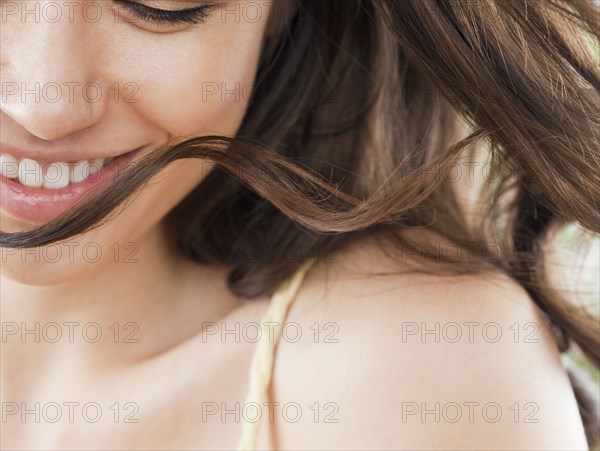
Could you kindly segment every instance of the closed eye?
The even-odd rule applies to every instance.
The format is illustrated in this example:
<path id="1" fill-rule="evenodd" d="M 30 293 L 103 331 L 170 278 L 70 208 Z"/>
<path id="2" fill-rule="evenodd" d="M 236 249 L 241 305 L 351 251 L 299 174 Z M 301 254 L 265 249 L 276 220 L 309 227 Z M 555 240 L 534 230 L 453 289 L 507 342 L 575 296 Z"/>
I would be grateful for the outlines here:
<path id="1" fill-rule="evenodd" d="M 129 0 L 113 0 L 119 5 L 123 7 L 128 13 L 132 14 L 137 18 L 144 21 L 159 25 L 168 24 L 172 25 L 187 24 L 196 24 L 206 22 L 215 12 L 219 5 L 215 3 L 208 3 L 198 7 L 186 9 L 174 10 L 167 10 L 154 8 L 138 2 Z"/>

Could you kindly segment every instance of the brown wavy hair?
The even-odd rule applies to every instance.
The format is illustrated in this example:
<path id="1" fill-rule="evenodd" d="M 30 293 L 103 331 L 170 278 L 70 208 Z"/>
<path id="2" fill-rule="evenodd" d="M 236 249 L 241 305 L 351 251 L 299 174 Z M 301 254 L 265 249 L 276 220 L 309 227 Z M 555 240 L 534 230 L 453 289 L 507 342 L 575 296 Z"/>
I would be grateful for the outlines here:
<path id="1" fill-rule="evenodd" d="M 595 0 L 295 0 L 294 14 L 277 15 L 280 5 L 275 6 L 248 112 L 235 139 L 216 136 L 193 137 L 152 151 L 109 186 L 63 217 L 32 231 L 0 235 L 1 247 L 35 247 L 74 237 L 110 219 L 118 207 L 164 167 L 178 159 L 204 158 L 217 164 L 206 177 L 166 218 L 176 245 L 189 259 L 230 264 L 229 287 L 238 295 L 251 298 L 271 291 L 309 256 L 324 258 L 364 236 L 382 237 L 397 250 L 410 247 L 432 259 L 446 261 L 449 272 L 479 272 L 499 268 L 524 287 L 550 323 L 561 353 L 574 344 L 596 367 L 600 365 L 600 331 L 598 318 L 565 297 L 549 281 L 545 251 L 556 227 L 574 223 L 596 235 L 600 232 L 600 120 L 599 11 Z M 448 176 L 449 169 L 472 158 L 490 163 L 495 175 L 481 182 L 475 201 L 468 207 L 457 198 L 457 181 Z M 402 231 L 421 227 L 470 252 L 469 261 L 453 259 L 407 239 Z M 599 438 L 597 411 L 571 377 L 590 445 Z M 485 250 L 492 242 L 500 251 L 496 259 L 485 258 Z"/>

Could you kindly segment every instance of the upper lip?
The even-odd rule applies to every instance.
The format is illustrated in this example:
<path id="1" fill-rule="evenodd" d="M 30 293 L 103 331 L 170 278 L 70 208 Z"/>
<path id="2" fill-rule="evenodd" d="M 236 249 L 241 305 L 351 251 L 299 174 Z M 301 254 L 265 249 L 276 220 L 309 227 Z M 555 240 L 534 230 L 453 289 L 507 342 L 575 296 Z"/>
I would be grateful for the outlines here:
<path id="1" fill-rule="evenodd" d="M 115 158 L 134 151 L 140 148 L 133 148 L 117 152 L 113 150 L 109 152 L 103 151 L 94 152 L 78 150 L 64 150 L 60 149 L 56 150 L 46 149 L 47 150 L 29 148 L 25 149 L 3 143 L 0 143 L 0 154 L 8 154 L 19 159 L 31 159 L 43 164 L 48 164 L 58 162 L 63 162 L 67 163 L 88 160 Z"/>

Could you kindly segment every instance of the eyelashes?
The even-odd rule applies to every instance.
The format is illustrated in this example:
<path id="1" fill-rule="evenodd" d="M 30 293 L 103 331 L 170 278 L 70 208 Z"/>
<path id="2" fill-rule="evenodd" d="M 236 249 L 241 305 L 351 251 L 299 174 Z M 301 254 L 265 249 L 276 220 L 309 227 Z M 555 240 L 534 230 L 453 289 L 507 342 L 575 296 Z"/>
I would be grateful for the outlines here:
<path id="1" fill-rule="evenodd" d="M 164 10 L 155 8 L 129 0 L 113 0 L 119 5 L 139 19 L 153 24 L 160 25 L 167 24 L 171 25 L 190 24 L 196 24 L 205 22 L 215 13 L 219 6 L 218 4 L 206 4 L 202 6 L 194 8 L 178 10 Z"/>

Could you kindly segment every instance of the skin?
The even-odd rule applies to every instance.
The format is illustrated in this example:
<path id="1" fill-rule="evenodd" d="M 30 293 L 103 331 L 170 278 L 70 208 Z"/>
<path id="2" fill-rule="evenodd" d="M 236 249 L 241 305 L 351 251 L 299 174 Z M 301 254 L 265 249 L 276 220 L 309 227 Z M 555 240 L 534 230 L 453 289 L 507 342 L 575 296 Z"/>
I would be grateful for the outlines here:
<path id="1" fill-rule="evenodd" d="M 298 324 L 304 334 L 296 344 L 283 340 L 278 351 L 270 399 L 300 405 L 304 414 L 297 423 L 286 421 L 276 408 L 274 421 L 263 423 L 258 447 L 281 449 L 468 449 L 585 449 L 585 441 L 574 398 L 554 342 L 529 297 L 513 282 L 498 274 L 451 279 L 432 276 L 402 275 L 375 277 L 371 273 L 398 269 L 368 241 L 340 252 L 331 262 L 320 262 L 307 274 L 287 319 Z M 163 217 L 206 175 L 208 162 L 188 161 L 173 164 L 154 179 L 118 217 L 105 226 L 75 238 L 78 244 L 99 243 L 105 258 L 90 264 L 78 252 L 57 262 L 21 261 L 21 256 L 3 255 L 0 289 L 3 324 L 78 323 L 73 341 L 2 339 L 1 402 L 32 403 L 97 402 L 104 414 L 98 423 L 86 422 L 76 407 L 74 422 L 20 421 L 18 414 L 2 424 L 1 446 L 8 449 L 235 449 L 242 425 L 232 416 L 202 415 L 215 404 L 231 410 L 245 399 L 250 361 L 256 346 L 251 340 L 215 335 L 212 326 L 228 330 L 260 322 L 270 299 L 264 297 L 249 302 L 233 295 L 226 287 L 227 267 L 194 264 L 175 253 L 164 230 Z M 162 144 L 172 137 L 219 133 L 233 137 L 248 107 L 243 101 L 215 96 L 205 103 L 196 87 L 199 79 L 247 85 L 254 80 L 261 45 L 267 31 L 267 14 L 258 22 L 229 19 L 166 30 L 112 19 L 111 2 L 105 1 L 103 19 L 97 24 L 86 23 L 76 11 L 74 22 L 10 21 L 2 25 L 2 82 L 100 81 L 104 86 L 134 82 L 139 88 L 138 103 L 114 102 L 108 96 L 92 106 L 86 101 L 49 103 L 2 102 L 1 140 L 48 155 L 60 149 L 96 149 L 99 153 Z M 416 339 L 402 343 L 400 320 L 414 322 L 497 322 L 507 336 L 513 323 L 538 325 L 537 343 L 435 343 L 429 346 Z M 399 422 L 398 416 L 405 401 L 498 402 L 503 408 L 502 422 Z M 528 402 L 538 405 L 537 423 L 510 422 L 510 405 Z M 5 232 L 25 231 L 35 226 L 1 213 L 0 228 Z M 82 324 L 98 323 L 104 338 L 93 344 L 82 338 Z M 147 5 L 161 8 L 182 7 L 184 2 L 146 1 Z M 128 263 L 126 243 L 134 243 L 136 263 Z M 120 257 L 115 259 L 112 244 L 119 243 Z M 324 343 L 326 336 L 340 342 Z M 138 423 L 125 422 L 127 414 Z M 320 335 L 315 343 L 315 322 Z M 316 408 L 321 421 L 313 421 Z"/>

